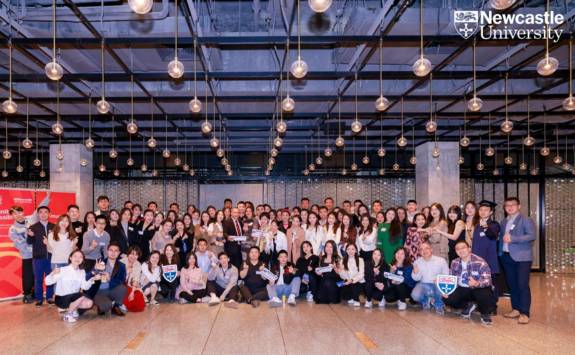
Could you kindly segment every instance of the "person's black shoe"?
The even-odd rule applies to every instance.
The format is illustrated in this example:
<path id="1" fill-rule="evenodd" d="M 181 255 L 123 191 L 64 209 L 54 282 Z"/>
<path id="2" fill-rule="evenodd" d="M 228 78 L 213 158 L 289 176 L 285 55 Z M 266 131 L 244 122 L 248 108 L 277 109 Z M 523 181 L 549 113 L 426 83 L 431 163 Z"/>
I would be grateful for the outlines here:
<path id="1" fill-rule="evenodd" d="M 118 306 L 114 306 L 112 309 L 112 313 L 117 316 L 121 316 L 121 317 L 125 316 L 125 315 Z"/>
<path id="2" fill-rule="evenodd" d="M 468 303 L 461 313 L 461 316 L 464 318 L 469 319 L 471 316 L 472 312 L 476 309 L 476 305 L 475 304 L 470 302 L 471 303 Z"/>
<path id="3" fill-rule="evenodd" d="M 488 314 L 482 314 L 481 316 L 481 320 L 482 324 L 486 325 L 490 325 L 492 324 L 492 320 L 490 315 Z"/>
<path id="4" fill-rule="evenodd" d="M 43 301 L 37 301 L 35 304 L 36 307 L 38 308 L 42 307 L 43 303 Z"/>
<path id="5" fill-rule="evenodd" d="M 23 297 L 23 303 L 25 304 L 29 304 L 33 302 L 32 298 L 29 296 L 27 295 Z"/>
<path id="6" fill-rule="evenodd" d="M 53 306 L 55 304 L 54 300 L 50 299 L 47 300 L 48 305 Z"/>
<path id="7" fill-rule="evenodd" d="M 257 308 L 260 304 L 260 301 L 256 299 L 252 299 L 254 300 L 251 300 L 250 304 L 251 304 L 253 308 Z"/>

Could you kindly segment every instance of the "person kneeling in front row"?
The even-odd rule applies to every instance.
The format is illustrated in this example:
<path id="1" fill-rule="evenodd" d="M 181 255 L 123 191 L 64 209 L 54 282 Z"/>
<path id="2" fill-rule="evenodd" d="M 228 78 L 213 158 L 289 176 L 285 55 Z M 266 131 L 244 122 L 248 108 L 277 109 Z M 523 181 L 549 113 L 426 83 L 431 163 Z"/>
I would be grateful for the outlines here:
<path id="1" fill-rule="evenodd" d="M 83 295 L 80 291 L 89 289 L 95 280 L 99 280 L 101 276 L 100 274 L 93 276 L 87 280 L 85 271 L 82 267 L 84 260 L 84 254 L 79 250 L 75 250 L 70 254 L 69 261 L 69 265 L 59 268 L 55 268 L 46 278 L 46 285 L 52 285 L 56 284 L 55 299 L 55 303 L 57 307 L 65 312 L 63 320 L 68 323 L 72 323 L 76 322 L 79 316 L 78 310 L 85 310 L 90 309 L 93 305 L 92 300 Z"/>
<path id="2" fill-rule="evenodd" d="M 239 290 L 237 285 L 239 273 L 238 269 L 230 263 L 230 259 L 227 253 L 221 251 L 218 256 L 219 264 L 213 264 L 208 274 L 207 291 L 210 297 L 208 304 L 211 306 L 219 304 L 221 302 L 227 301 L 224 306 L 232 308 L 237 308 L 237 304 L 236 300 Z"/>
<path id="3" fill-rule="evenodd" d="M 97 291 L 93 300 L 98 309 L 99 314 L 104 314 L 109 311 L 118 316 L 124 316 L 123 307 L 123 300 L 127 292 L 127 288 L 124 283 L 126 276 L 126 270 L 125 265 L 118 260 L 120 253 L 120 246 L 116 241 L 111 241 L 107 249 L 108 258 L 95 263 L 93 275 L 101 274 L 101 278 L 100 283 L 96 282 Z"/>
<path id="4" fill-rule="evenodd" d="M 481 316 L 481 322 L 488 325 L 492 323 L 490 313 L 494 307 L 492 286 L 491 271 L 488 264 L 483 258 L 471 253 L 471 249 L 466 241 L 462 240 L 455 245 L 455 251 L 459 257 L 453 260 L 451 267 L 451 274 L 458 277 L 458 286 L 453 293 L 448 296 L 444 296 L 444 303 L 455 308 L 463 308 L 462 317 L 469 319 L 474 309 L 478 306 Z"/>
<path id="5" fill-rule="evenodd" d="M 296 302 L 296 297 L 299 295 L 301 283 L 301 278 L 296 275 L 294 264 L 288 261 L 288 251 L 281 249 L 278 254 L 278 262 L 273 264 L 271 272 L 279 278 L 274 281 L 270 281 L 267 287 L 268 294 L 270 301 L 270 306 L 274 307 L 281 306 L 283 295 L 288 298 L 287 303 L 290 305 L 295 306 Z"/>
<path id="6" fill-rule="evenodd" d="M 449 268 L 445 259 L 441 257 L 433 255 L 433 251 L 430 243 L 426 241 L 421 244 L 420 248 L 422 256 L 415 261 L 413 266 L 412 277 L 417 283 L 412 291 L 411 295 L 414 301 L 421 303 L 423 309 L 431 309 L 430 304 L 432 300 L 436 313 L 442 315 L 444 314 L 444 305 L 441 293 L 435 284 L 437 276 L 441 274 L 449 274 Z"/>
<path id="7" fill-rule="evenodd" d="M 267 282 L 258 271 L 262 272 L 265 268 L 264 263 L 260 259 L 260 251 L 256 246 L 250 248 L 248 255 L 248 259 L 243 264 L 242 269 L 239 274 L 241 279 L 243 280 L 243 284 L 240 288 L 240 292 L 244 300 L 255 308 L 259 306 L 260 301 L 268 300 L 267 287 Z"/>

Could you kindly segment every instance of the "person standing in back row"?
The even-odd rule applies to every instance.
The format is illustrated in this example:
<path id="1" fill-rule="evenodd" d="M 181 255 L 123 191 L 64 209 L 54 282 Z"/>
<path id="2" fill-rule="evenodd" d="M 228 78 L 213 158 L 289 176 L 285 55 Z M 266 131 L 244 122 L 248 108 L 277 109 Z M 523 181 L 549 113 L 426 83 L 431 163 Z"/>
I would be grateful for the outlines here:
<path id="1" fill-rule="evenodd" d="M 505 273 L 506 278 L 511 295 L 511 299 L 512 311 L 504 315 L 506 318 L 518 318 L 518 324 L 528 324 L 530 319 L 530 313 L 531 297 L 529 284 L 530 272 L 533 258 L 532 251 L 532 245 L 536 238 L 535 225 L 532 219 L 520 213 L 521 207 L 520 200 L 516 197 L 509 197 L 505 199 L 504 206 L 507 216 L 501 223 L 501 228 L 499 240 L 499 254 Z"/>
<path id="2" fill-rule="evenodd" d="M 239 219 L 239 208 L 231 208 L 231 217 L 223 222 L 224 235 L 226 239 L 224 246 L 225 253 L 229 255 L 231 264 L 235 266 L 240 269 L 242 262 L 241 245 L 239 241 L 235 241 L 234 238 L 236 236 L 243 236 L 243 232 L 240 220 Z"/>
<path id="3" fill-rule="evenodd" d="M 39 221 L 31 226 L 28 231 L 27 243 L 32 245 L 34 276 L 34 290 L 36 303 L 36 307 L 41 307 L 43 303 L 43 288 L 44 278 L 50 274 L 52 270 L 50 261 L 51 257 L 47 250 L 48 238 L 48 233 L 52 231 L 54 224 L 49 221 L 50 209 L 45 206 L 37 207 L 37 214 Z M 46 299 L 49 305 L 55 303 L 52 299 L 53 293 L 53 286 L 46 286 Z"/>

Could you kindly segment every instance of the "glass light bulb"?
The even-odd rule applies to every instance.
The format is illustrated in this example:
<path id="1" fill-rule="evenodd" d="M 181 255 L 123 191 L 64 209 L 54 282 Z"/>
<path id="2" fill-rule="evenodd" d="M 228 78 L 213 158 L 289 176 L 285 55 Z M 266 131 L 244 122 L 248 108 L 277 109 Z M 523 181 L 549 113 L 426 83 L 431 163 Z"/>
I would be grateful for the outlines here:
<path id="1" fill-rule="evenodd" d="M 308 166 L 308 169 L 311 171 L 315 171 L 316 167 L 314 163 L 310 163 Z"/>
<path id="2" fill-rule="evenodd" d="M 56 81 L 61 79 L 63 75 L 63 69 L 61 65 L 54 60 L 45 65 L 45 72 L 48 78 L 52 80 Z"/>
<path id="3" fill-rule="evenodd" d="M 466 136 L 465 136 L 460 139 L 460 143 L 461 147 L 468 147 L 470 144 L 470 139 Z"/>
<path id="4" fill-rule="evenodd" d="M 210 139 L 210 146 L 214 149 L 218 148 L 220 143 L 219 139 L 216 137 L 214 137 Z"/>
<path id="5" fill-rule="evenodd" d="M 523 162 L 519 165 L 519 169 L 522 171 L 526 171 L 527 169 L 528 168 L 526 163 L 524 162 Z"/>
<path id="6" fill-rule="evenodd" d="M 118 169 L 114 169 L 113 174 L 113 175 L 117 177 L 120 176 L 120 171 Z"/>
<path id="7" fill-rule="evenodd" d="M 566 98 L 563 101 L 562 105 L 564 110 L 568 111 L 572 111 L 575 110 L 575 98 L 571 95 Z"/>
<path id="8" fill-rule="evenodd" d="M 493 175 L 495 176 L 499 176 L 500 172 L 499 173 L 499 169 L 495 168 L 493 171 Z"/>
<path id="9" fill-rule="evenodd" d="M 415 165 L 417 164 L 417 160 L 416 156 L 412 156 L 410 159 L 410 164 Z"/>
<path id="10" fill-rule="evenodd" d="M 211 133 L 212 129 L 212 124 L 208 121 L 203 121 L 201 125 L 201 130 L 204 135 Z"/>
<path id="11" fill-rule="evenodd" d="M 370 159 L 367 155 L 362 158 L 362 162 L 364 165 L 368 165 L 370 163 Z"/>
<path id="12" fill-rule="evenodd" d="M 131 158 L 128 158 L 126 162 L 128 166 L 133 166 L 134 164 L 134 159 L 130 157 Z"/>
<path id="13" fill-rule="evenodd" d="M 230 164 L 226 164 L 224 168 L 226 171 L 231 171 L 231 165 Z"/>
<path id="14" fill-rule="evenodd" d="M 504 163 L 507 165 L 511 165 L 513 162 L 513 160 L 511 156 L 506 156 L 504 159 Z"/>
<path id="15" fill-rule="evenodd" d="M 537 71 L 540 75 L 545 76 L 547 76 L 551 75 L 557 70 L 559 63 L 557 59 L 553 57 L 547 55 L 547 56 L 540 60 L 537 65 Z"/>
<path id="16" fill-rule="evenodd" d="M 360 121 L 356 119 L 351 125 L 351 129 L 353 133 L 359 133 L 362 129 L 362 125 Z"/>
<path id="17" fill-rule="evenodd" d="M 168 72 L 169 76 L 175 79 L 178 79 L 182 77 L 184 73 L 184 65 L 176 58 L 173 59 L 175 60 L 170 61 L 168 65 Z"/>
<path id="18" fill-rule="evenodd" d="M 386 110 L 389 106 L 389 101 L 386 97 L 382 96 L 381 96 L 376 100 L 375 105 L 375 107 L 377 111 L 382 112 Z"/>
<path id="19" fill-rule="evenodd" d="M 345 144 L 345 140 L 342 136 L 338 136 L 335 141 L 335 145 L 338 147 L 343 147 Z"/>
<path id="20" fill-rule="evenodd" d="M 386 151 L 385 148 L 381 147 L 380 147 L 377 152 L 378 157 L 384 157 L 386 155 Z"/>
<path id="21" fill-rule="evenodd" d="M 385 170 L 384 168 L 380 168 L 378 171 L 378 174 L 381 176 L 385 175 Z"/>
<path id="22" fill-rule="evenodd" d="M 280 153 L 279 152 L 276 148 L 272 148 L 270 151 L 270 155 L 273 157 L 278 157 L 276 156 Z"/>
<path id="23" fill-rule="evenodd" d="M 277 123 L 276 128 L 277 132 L 280 133 L 285 133 L 287 129 L 287 124 L 282 120 L 281 120 Z"/>
<path id="24" fill-rule="evenodd" d="M 400 170 L 400 167 L 398 163 L 394 163 L 392 166 L 392 168 L 395 172 L 396 171 Z"/>
<path id="25" fill-rule="evenodd" d="M 268 160 L 268 164 L 271 166 L 273 166 L 276 162 L 274 157 L 270 157 Z"/>
<path id="26" fill-rule="evenodd" d="M 1 174 L 3 175 L 1 176 L 5 178 L 9 175 L 7 170 L 3 170 Z"/>
<path id="27" fill-rule="evenodd" d="M 432 67 L 431 62 L 426 58 L 421 55 L 417 61 L 413 64 L 412 68 L 415 75 L 419 77 L 423 77 L 427 76 L 430 72 Z"/>
<path id="28" fill-rule="evenodd" d="M 559 163 L 560 165 L 563 161 L 563 158 L 559 155 L 557 155 L 553 158 L 553 162 L 558 165 Z"/>
<path id="29" fill-rule="evenodd" d="M 529 135 L 525 137 L 523 141 L 524 145 L 529 147 L 534 145 L 535 143 L 535 139 L 531 136 Z"/>
<path id="30" fill-rule="evenodd" d="M 510 133 L 513 129 L 513 122 L 508 120 L 505 120 L 501 125 L 500 127 L 502 132 L 505 133 Z"/>
<path id="31" fill-rule="evenodd" d="M 231 170 L 227 172 L 228 177 L 229 176 L 232 176 L 233 174 L 233 170 L 232 172 Z"/>
<path id="32" fill-rule="evenodd" d="M 58 150 L 56 154 L 56 158 L 59 160 L 63 160 L 64 158 L 64 153 L 60 150 Z"/>
<path id="33" fill-rule="evenodd" d="M 22 173 L 24 169 L 22 165 L 18 164 L 16 168 L 16 170 L 18 173 Z"/>
<path id="34" fill-rule="evenodd" d="M 46 177 L 46 172 L 43 170 L 41 170 L 39 174 L 40 177 L 42 178 Z"/>
<path id="35" fill-rule="evenodd" d="M 146 172 L 148 169 L 147 165 L 144 163 L 143 163 L 140 168 L 140 169 L 142 172 Z"/>
<path id="36" fill-rule="evenodd" d="M 118 154 L 117 150 L 113 148 L 109 151 L 109 156 L 112 160 L 113 159 L 117 158 Z"/>
<path id="37" fill-rule="evenodd" d="M 33 144 L 33 143 L 27 136 L 22 142 L 22 144 L 23 148 L 28 149 L 32 148 Z"/>
<path id="38" fill-rule="evenodd" d="M 225 155 L 225 151 L 221 148 L 218 148 L 216 151 L 216 156 L 220 158 L 221 158 Z"/>
<path id="39" fill-rule="evenodd" d="M 100 164 L 99 167 L 99 171 L 101 172 L 105 172 L 106 170 L 106 166 L 104 164 Z"/>
<path id="40" fill-rule="evenodd" d="M 190 169 L 189 174 L 189 175 L 193 177 L 194 175 L 195 177 L 196 171 L 194 169 Z"/>
<path id="41" fill-rule="evenodd" d="M 190 168 L 191 167 L 187 164 L 185 164 L 182 166 L 182 170 L 185 172 L 188 172 Z"/>
<path id="42" fill-rule="evenodd" d="M 7 114 L 13 114 L 17 112 L 18 106 L 12 99 L 13 98 L 9 98 L 2 103 L 2 107 L 3 111 Z"/>
<path id="43" fill-rule="evenodd" d="M 283 144 L 283 139 L 279 137 L 276 137 L 274 140 L 274 146 L 278 148 L 282 146 Z"/>
<path id="44" fill-rule="evenodd" d="M 308 174 L 309 176 L 309 170 L 308 169 L 304 169 L 303 171 L 303 175 L 307 176 Z"/>
<path id="45" fill-rule="evenodd" d="M 458 160 L 458 164 L 460 165 L 464 164 L 465 161 L 463 156 L 460 156 Z"/>
<path id="46" fill-rule="evenodd" d="M 82 158 L 80 161 L 80 165 L 83 167 L 86 167 L 88 165 L 88 161 L 86 159 Z"/>
<path id="47" fill-rule="evenodd" d="M 157 177 L 158 175 L 158 170 L 154 169 L 152 171 L 152 176 Z"/>
<path id="48" fill-rule="evenodd" d="M 322 165 L 323 163 L 323 158 L 321 156 L 317 156 L 319 157 L 316 157 L 315 161 L 316 165 Z"/>
<path id="49" fill-rule="evenodd" d="M 356 171 L 358 169 L 358 165 L 356 163 L 352 163 L 350 168 L 351 168 L 352 171 Z"/>
<path id="50" fill-rule="evenodd" d="M 550 149 L 546 146 L 545 146 L 540 149 L 540 155 L 546 157 L 550 155 Z"/>
<path id="51" fill-rule="evenodd" d="M 318 13 L 322 13 L 328 10 L 332 4 L 332 0 L 308 0 L 308 3 L 310 7 L 314 12 Z"/>
<path id="52" fill-rule="evenodd" d="M 178 157 L 177 156 L 174 160 L 174 165 L 176 166 L 180 166 L 182 162 L 180 158 Z"/>
<path id="53" fill-rule="evenodd" d="M 5 149 L 2 154 L 3 158 L 6 160 L 7 160 L 11 159 L 12 155 L 12 154 L 9 150 Z"/>
<path id="54" fill-rule="evenodd" d="M 170 150 L 166 148 L 166 149 L 163 150 L 162 153 L 163 158 L 168 159 L 171 155 L 171 154 Z"/>
<path id="55" fill-rule="evenodd" d="M 397 145 L 400 147 L 405 147 L 408 143 L 407 139 L 403 136 L 401 136 L 397 141 Z"/>
<path id="56" fill-rule="evenodd" d="M 157 145 L 157 141 L 154 137 L 150 137 L 147 141 L 147 146 L 152 149 L 156 147 Z"/>
<path id="57" fill-rule="evenodd" d="M 147 14 L 152 8 L 153 4 L 153 0 L 128 0 L 129 7 L 136 13 L 139 14 Z"/>
<path id="58" fill-rule="evenodd" d="M 97 111 L 101 114 L 105 114 L 109 113 L 111 107 L 109 103 L 106 101 L 104 97 L 101 97 L 103 98 L 96 103 Z"/>
<path id="59" fill-rule="evenodd" d="M 59 122 L 57 122 L 53 124 L 51 128 L 52 128 L 52 132 L 57 135 L 61 135 L 63 133 L 64 129 L 61 123 Z"/>
<path id="60" fill-rule="evenodd" d="M 41 165 L 41 160 L 36 158 L 35 160 L 34 158 L 33 165 L 36 167 L 40 167 Z"/>
<path id="61" fill-rule="evenodd" d="M 292 98 L 288 96 L 282 100 L 281 106 L 283 111 L 288 112 L 292 112 L 295 108 L 295 102 Z"/>
<path id="62" fill-rule="evenodd" d="M 477 170 L 480 171 L 484 170 L 485 167 L 483 163 L 478 163 L 476 167 Z"/>
<path id="63" fill-rule="evenodd" d="M 537 168 L 533 168 L 530 170 L 530 174 L 533 176 L 539 175 L 538 174 L 538 170 Z"/>
<path id="64" fill-rule="evenodd" d="M 494 148 L 489 146 L 489 147 L 486 148 L 485 153 L 486 156 L 490 157 L 494 156 L 495 152 Z"/>
<path id="65" fill-rule="evenodd" d="M 347 169 L 343 168 L 341 172 L 341 173 L 343 176 L 347 175 Z"/>
<path id="66" fill-rule="evenodd" d="M 126 127 L 129 134 L 136 134 L 138 131 L 138 127 L 135 121 L 130 121 L 127 125 Z"/>
<path id="67" fill-rule="evenodd" d="M 508 8 L 512 6 L 516 1 L 517 0 L 489 0 L 489 3 L 490 7 L 496 10 L 503 10 Z"/>
<path id="68" fill-rule="evenodd" d="M 425 128 L 428 133 L 434 133 L 437 129 L 437 124 L 434 120 L 430 120 L 426 123 Z"/>
<path id="69" fill-rule="evenodd" d="M 330 147 L 326 147 L 324 150 L 324 156 L 328 158 L 332 156 L 333 155 L 333 151 Z"/>
<path id="70" fill-rule="evenodd" d="M 468 109 L 473 112 L 477 112 L 481 110 L 483 103 L 481 98 L 475 96 L 474 97 L 469 100 L 468 99 L 467 105 Z"/>
<path id="71" fill-rule="evenodd" d="M 202 104 L 200 100 L 196 97 L 194 97 L 189 103 L 189 110 L 193 113 L 197 113 L 201 112 L 202 106 Z"/>
<path id="72" fill-rule="evenodd" d="M 306 76 L 306 75 L 308 71 L 308 66 L 306 62 L 299 57 L 291 64 L 290 71 L 295 78 L 300 79 L 301 79 Z"/>
<path id="73" fill-rule="evenodd" d="M 437 146 L 432 149 L 432 157 L 437 158 L 440 156 L 440 151 L 439 146 L 438 148 Z"/>
<path id="74" fill-rule="evenodd" d="M 89 138 L 85 140 L 84 144 L 87 149 L 91 149 L 94 148 L 95 144 L 95 141 L 91 138 Z"/>
<path id="75" fill-rule="evenodd" d="M 228 165 L 228 159 L 224 157 L 224 158 L 221 159 L 221 163 L 223 166 Z"/>
<path id="76" fill-rule="evenodd" d="M 269 170 L 265 170 L 264 174 L 265 176 L 269 176 L 270 175 L 270 171 Z"/>

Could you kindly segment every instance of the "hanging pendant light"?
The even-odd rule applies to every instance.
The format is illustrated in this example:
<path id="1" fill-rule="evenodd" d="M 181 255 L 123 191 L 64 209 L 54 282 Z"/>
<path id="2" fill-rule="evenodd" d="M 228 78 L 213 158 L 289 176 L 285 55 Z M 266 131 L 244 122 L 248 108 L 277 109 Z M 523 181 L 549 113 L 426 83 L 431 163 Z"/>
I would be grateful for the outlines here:
<path id="1" fill-rule="evenodd" d="M 100 114 L 105 114 L 109 113 L 111 106 L 106 100 L 105 81 L 105 62 L 104 49 L 105 45 L 104 38 L 102 38 L 101 47 L 101 62 L 102 66 L 101 79 L 101 87 L 102 95 L 101 100 L 98 101 L 96 105 L 97 109 Z"/>
<path id="2" fill-rule="evenodd" d="M 130 135 L 128 135 L 129 143 L 129 156 L 126 162 L 127 165 L 131 167 L 132 166 L 134 165 L 134 160 L 132 157 L 132 149 L 131 151 L 132 145 L 132 136 Z"/>
<path id="3" fill-rule="evenodd" d="M 563 100 L 563 101 L 562 105 L 564 110 L 569 111 L 574 111 L 575 109 L 575 99 L 573 96 L 573 81 L 572 72 L 573 74 L 572 59 L 573 55 L 572 48 L 572 37 L 569 41 L 569 96 Z"/>
<path id="4" fill-rule="evenodd" d="M 395 151 L 394 160 L 394 164 L 392 166 L 392 170 L 394 171 L 398 171 L 400 170 L 400 166 L 397 159 L 397 148 Z"/>
<path id="5" fill-rule="evenodd" d="M 319 13 L 323 13 L 327 11 L 329 9 L 332 4 L 332 0 L 308 0 L 308 3 L 310 7 L 314 12 Z"/>
<path id="6" fill-rule="evenodd" d="M 504 159 L 504 163 L 507 165 L 511 165 L 513 162 L 513 160 L 510 154 L 510 137 L 508 134 L 507 139 L 507 154 L 505 158 Z"/>
<path id="7" fill-rule="evenodd" d="M 403 147 L 407 146 L 408 142 L 404 135 L 404 99 L 402 95 L 400 105 L 401 103 L 401 134 L 400 136 L 397 140 L 397 144 L 398 146 L 403 148 Z"/>
<path id="8" fill-rule="evenodd" d="M 525 147 L 523 144 L 522 149 L 522 153 L 521 151 L 522 158 L 521 163 L 519 165 L 519 170 L 524 172 L 525 171 L 529 168 L 525 162 Z"/>
<path id="9" fill-rule="evenodd" d="M 154 137 L 154 115 L 153 98 L 151 98 L 150 101 L 150 106 L 151 126 L 151 136 L 147 141 L 147 146 L 151 149 L 153 149 L 157 147 L 157 141 Z"/>
<path id="10" fill-rule="evenodd" d="M 345 140 L 341 134 L 341 95 L 338 91 L 338 136 L 335 140 L 335 144 L 337 148 L 342 148 L 345 144 Z"/>
<path id="11" fill-rule="evenodd" d="M 508 75 L 506 72 L 505 79 L 505 119 L 503 123 L 501 125 L 501 131 L 506 134 L 509 134 L 513 129 L 513 122 L 509 121 L 508 112 Z"/>
<path id="12" fill-rule="evenodd" d="M 553 159 L 553 163 L 557 164 L 558 165 L 562 163 L 563 161 L 563 159 L 560 154 L 559 145 L 559 128 L 557 125 L 556 130 L 556 154 L 554 158 Z"/>
<path id="13" fill-rule="evenodd" d="M 543 127 L 544 139 L 543 146 L 540 150 L 540 155 L 544 157 L 546 157 L 550 154 L 550 150 L 547 146 L 546 135 L 546 110 L 544 106 L 543 119 Z"/>
<path id="14" fill-rule="evenodd" d="M 35 141 L 36 143 L 35 159 L 33 161 L 33 165 L 36 167 L 40 167 L 42 164 L 41 160 L 39 158 L 39 152 L 40 148 L 38 142 L 39 142 L 38 131 L 38 122 L 36 125 Z"/>
<path id="15" fill-rule="evenodd" d="M 201 112 L 202 108 L 202 104 L 197 95 L 197 58 L 198 60 L 197 51 L 197 39 L 194 35 L 194 40 L 193 44 L 194 50 L 194 97 L 189 103 L 189 110 L 193 113 L 197 113 Z"/>
<path id="16" fill-rule="evenodd" d="M 365 165 L 367 165 L 370 163 L 370 159 L 368 155 L 367 141 L 368 137 L 368 131 L 366 126 L 365 135 L 365 151 L 364 155 L 362 159 L 362 163 Z"/>
<path id="17" fill-rule="evenodd" d="M 153 6 L 153 0 L 128 0 L 128 4 L 131 9 L 136 13 L 141 15 L 146 14 L 150 12 Z"/>
<path id="18" fill-rule="evenodd" d="M 429 82 L 430 91 L 429 89 L 430 103 L 430 117 L 428 122 L 426 123 L 425 128 L 428 133 L 435 133 L 437 129 L 437 123 L 434 121 L 433 116 L 433 95 L 432 97 L 433 92 L 432 87 L 433 80 L 433 76 L 431 73 L 430 77 Z"/>
<path id="19" fill-rule="evenodd" d="M 466 122 L 467 124 L 466 115 L 466 108 L 464 108 L 464 119 L 463 136 L 460 140 L 460 146 L 464 148 L 467 148 L 470 144 L 470 139 L 467 137 L 466 132 Z M 460 132 L 461 134 L 461 131 Z"/>
<path id="20" fill-rule="evenodd" d="M 134 79 L 132 74 L 131 77 L 131 115 L 130 122 L 128 123 L 126 127 L 127 131 L 130 135 L 136 134 L 138 131 L 138 127 L 134 119 Z"/>
<path id="21" fill-rule="evenodd" d="M 2 155 L 5 161 L 11 159 L 12 155 L 12 154 L 8 148 L 8 125 L 7 116 L 5 116 L 5 146 Z"/>
<path id="22" fill-rule="evenodd" d="M 213 128 L 212 124 L 209 122 L 208 117 L 208 111 L 206 108 L 205 113 L 205 120 L 201 125 L 201 132 L 205 135 L 206 135 L 210 134 Z M 208 101 L 208 90 L 207 86 L 208 82 L 207 74 L 206 72 L 205 81 L 206 86 L 205 89 L 205 98 L 206 104 Z M 213 109 L 215 113 L 215 106 Z"/>
<path id="23" fill-rule="evenodd" d="M 494 149 L 491 145 L 491 116 L 489 113 L 488 118 L 488 123 L 489 121 L 488 128 L 488 145 L 485 151 L 485 155 L 489 157 L 491 157 L 495 154 L 495 150 Z"/>
<path id="24" fill-rule="evenodd" d="M 60 85 L 57 85 L 57 90 L 56 88 L 57 94 L 57 98 L 56 96 L 57 101 L 56 106 L 56 114 L 57 118 L 56 123 L 53 124 L 51 128 L 52 129 L 52 133 L 59 136 L 63 134 L 64 129 L 60 119 Z"/>
<path id="25" fill-rule="evenodd" d="M 147 172 L 148 168 L 147 164 L 146 163 L 146 152 L 145 139 L 146 138 L 142 137 L 142 163 L 140 167 L 140 170 L 143 172 Z"/>
<path id="26" fill-rule="evenodd" d="M 162 152 L 162 157 L 166 159 L 168 159 L 171 155 L 171 153 L 169 149 L 168 148 L 168 124 L 167 115 L 165 115 L 165 146 Z"/>
<path id="27" fill-rule="evenodd" d="M 305 77 L 308 71 L 308 66 L 306 62 L 301 59 L 301 30 L 300 7 L 300 0 L 296 0 L 297 2 L 297 23 L 298 39 L 297 58 L 291 65 L 290 70 L 293 76 L 298 79 Z"/>
<path id="28" fill-rule="evenodd" d="M 118 153 L 116 149 L 115 148 L 115 119 L 113 115 L 112 117 L 112 147 L 109 152 L 109 157 L 112 159 L 116 159 L 118 155 Z"/>
<path id="29" fill-rule="evenodd" d="M 384 38 L 380 37 L 379 46 L 380 53 L 379 60 L 379 75 L 380 95 L 378 99 L 377 99 L 375 103 L 375 107 L 377 111 L 382 112 L 386 110 L 389 106 L 389 100 L 385 97 L 383 95 L 383 39 Z"/>
<path id="30" fill-rule="evenodd" d="M 482 161 L 482 153 L 481 155 L 482 149 L 482 138 L 480 134 L 479 139 L 479 162 L 476 167 L 477 170 L 480 171 L 484 170 L 484 165 Z"/>
<path id="31" fill-rule="evenodd" d="M 2 105 L 3 112 L 7 114 L 13 114 L 17 112 L 18 106 L 13 100 L 12 91 L 12 42 L 10 37 L 8 44 L 9 60 L 9 83 L 8 87 L 9 95 L 8 99 L 3 102 Z"/>
<path id="32" fill-rule="evenodd" d="M 56 18 L 56 0 L 53 0 L 52 5 L 52 34 L 53 40 L 52 57 L 52 61 L 45 65 L 45 72 L 48 78 L 52 80 L 57 81 L 61 79 L 63 75 L 63 69 L 61 65 L 57 62 L 56 57 L 56 31 L 57 27 Z"/>
<path id="33" fill-rule="evenodd" d="M 474 38 L 473 43 L 473 96 L 467 103 L 467 107 L 470 111 L 475 112 L 477 112 L 481 110 L 483 104 L 482 100 L 478 97 L 477 98 L 476 85 L 476 42 Z"/>
<path id="34" fill-rule="evenodd" d="M 524 145 L 530 147 L 534 145 L 535 144 L 535 140 L 530 134 L 530 99 L 528 95 L 527 100 L 527 135 L 523 140 Z"/>
<path id="35" fill-rule="evenodd" d="M 383 120 L 380 116 L 380 146 L 378 149 L 377 153 L 378 157 L 382 158 L 385 157 L 386 153 L 386 151 L 383 145 Z"/>
<path id="36" fill-rule="evenodd" d="M 26 102 L 26 133 L 25 138 L 22 142 L 22 144 L 23 148 L 27 149 L 31 149 L 33 147 L 33 143 L 31 139 L 29 137 L 29 100 L 27 97 Z"/>
<path id="37" fill-rule="evenodd" d="M 289 76 L 289 70 L 286 74 L 286 80 L 284 86 L 285 84 L 286 97 L 282 100 L 281 104 L 282 110 L 286 112 L 290 112 L 294 111 L 295 107 L 295 102 L 290 96 L 289 87 L 290 89 Z M 286 50 L 287 62 L 291 61 L 290 60 L 290 47 L 289 36 L 288 39 L 286 43 Z M 282 80 L 283 74 L 283 66 L 280 72 L 280 83 Z"/>
<path id="38" fill-rule="evenodd" d="M 21 164 L 21 148 L 18 144 L 18 162 L 16 167 L 16 171 L 19 173 L 22 173 L 24 169 L 22 165 Z"/>
<path id="39" fill-rule="evenodd" d="M 168 63 L 168 73 L 172 78 L 177 79 L 181 78 L 184 73 L 184 67 L 183 63 L 178 60 L 178 48 L 179 22 L 178 24 L 179 18 L 179 13 L 178 0 L 175 0 L 175 32 L 174 36 L 175 38 L 174 59 Z"/>
<path id="40" fill-rule="evenodd" d="M 557 70 L 559 63 L 557 59 L 549 55 L 549 50 L 548 35 L 545 38 L 545 57 L 538 62 L 537 67 L 537 71 L 540 75 L 544 76 L 548 76 L 553 74 Z M 546 13 L 549 14 L 549 0 L 547 0 L 546 9 Z M 545 31 L 549 31 L 549 26 L 546 22 L 545 27 Z"/>
<path id="41" fill-rule="evenodd" d="M 362 129 L 362 125 L 360 121 L 359 122 L 358 105 L 358 88 L 359 84 L 358 79 L 358 74 L 356 70 L 355 77 L 355 107 L 355 119 L 353 123 L 351 125 L 351 131 L 356 134 L 360 132 Z"/>
<path id="42" fill-rule="evenodd" d="M 417 163 L 416 153 L 415 148 L 415 140 L 414 127 L 412 124 L 412 155 L 410 159 L 410 163 L 413 165 L 416 165 Z"/>
<path id="43" fill-rule="evenodd" d="M 88 137 L 84 142 L 86 149 L 90 150 L 94 148 L 95 146 L 95 142 L 92 138 L 91 134 L 92 122 L 92 100 L 90 95 L 89 99 L 88 114 L 89 112 L 88 132 Z"/>
<path id="44" fill-rule="evenodd" d="M 429 59 L 425 58 L 423 54 L 424 53 L 423 46 L 423 0 L 420 0 L 420 11 L 419 16 L 420 14 L 420 54 L 419 59 L 416 60 L 412 67 L 414 74 L 419 77 L 424 77 L 428 75 L 431 71 L 432 65 Z"/>

